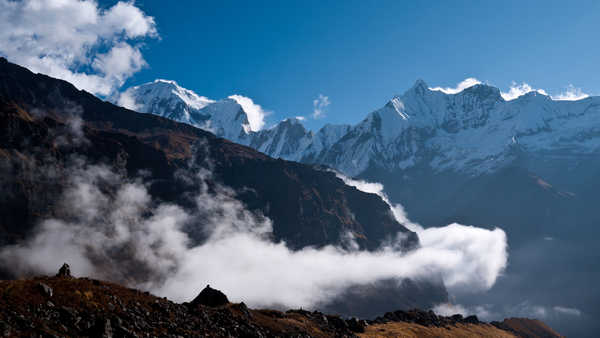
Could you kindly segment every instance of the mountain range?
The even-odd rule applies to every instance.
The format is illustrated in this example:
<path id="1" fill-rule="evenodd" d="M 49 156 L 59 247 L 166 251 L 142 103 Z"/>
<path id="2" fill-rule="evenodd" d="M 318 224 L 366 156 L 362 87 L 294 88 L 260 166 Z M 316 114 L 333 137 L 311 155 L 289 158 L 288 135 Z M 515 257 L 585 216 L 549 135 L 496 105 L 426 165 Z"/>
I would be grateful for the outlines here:
<path id="1" fill-rule="evenodd" d="M 597 226 L 600 220 L 596 205 L 600 183 L 600 97 L 589 97 L 575 101 L 558 101 L 535 90 L 511 100 L 504 99 L 499 89 L 487 84 L 477 84 L 453 94 L 431 88 L 421 79 L 403 94 L 392 98 L 380 108 L 368 113 L 357 125 L 327 125 L 315 132 L 306 129 L 298 118 L 288 118 L 267 129 L 255 130 L 248 128 L 247 113 L 235 100 L 214 101 L 203 98 L 188 106 L 181 98 L 185 90 L 172 81 L 159 81 L 131 88 L 124 92 L 141 112 L 164 116 L 212 131 L 217 135 L 248 146 L 272 157 L 329 167 L 355 178 L 382 183 L 391 202 L 402 204 L 410 219 L 428 227 L 442 226 L 454 222 L 491 228 L 500 227 L 506 231 L 510 248 L 509 267 L 492 291 L 484 296 L 462 298 L 462 302 L 474 307 L 486 304 L 503 304 L 504 308 L 535 304 L 538 308 L 569 307 L 586 314 L 570 318 L 560 315 L 547 315 L 551 324 L 569 335 L 585 337 L 600 329 L 594 320 L 600 313 L 592 304 L 600 302 L 600 294 L 594 286 L 600 275 L 600 255 L 596 249 L 600 244 Z M 152 87 L 167 87 L 157 97 Z M 179 106 L 176 111 L 160 108 Z M 580 289 L 591 290 L 583 296 Z M 202 117 L 189 120 L 188 115 Z"/>
<path id="2" fill-rule="evenodd" d="M 241 218 L 240 224 L 263 224 L 259 221 L 266 218 L 272 222 L 272 230 L 267 236 L 275 243 L 283 243 L 292 250 L 346 245 L 348 235 L 352 238 L 351 246 L 368 250 L 377 250 L 385 242 L 401 233 L 398 249 L 409 250 L 419 247 L 419 237 L 395 219 L 388 204 L 377 195 L 363 192 L 347 184 L 334 173 L 319 167 L 272 158 L 251 148 L 231 142 L 188 124 L 149 114 L 142 114 L 111 104 L 76 88 L 67 82 L 38 74 L 0 58 L 0 183 L 3 193 L 0 199 L 0 248 L 21 243 L 41 233 L 40 224 L 46 219 L 63 219 L 73 224 L 84 222 L 92 211 L 82 210 L 84 216 L 73 215 L 73 200 L 64 200 L 65 191 L 81 168 L 112 173 L 101 177 L 96 198 L 87 184 L 90 176 L 83 177 L 84 207 L 88 198 L 103 200 L 118 197 L 120 191 L 105 178 L 116 175 L 124 182 L 135 182 L 144 187 L 156 202 L 152 207 L 157 208 L 159 203 L 180 206 L 181 212 L 197 212 L 198 205 L 213 200 L 226 206 L 235 205 L 239 201 L 248 212 L 237 209 L 228 217 Z M 430 308 L 449 299 L 442 280 L 384 282 L 377 288 L 363 290 L 360 295 L 321 304 L 322 308 L 366 317 L 401 308 Z M 110 229 L 105 229 L 109 247 L 115 241 L 116 247 L 103 253 L 96 276 L 127 284 L 135 284 L 145 279 L 152 268 L 139 260 L 127 245 L 120 247 Z M 207 241 L 206 225 L 213 219 L 225 218 L 226 209 L 195 215 L 194 222 L 183 229 L 193 245 Z M 0 267 L 0 275 L 4 278 L 26 276 L 32 272 L 21 269 L 17 261 L 10 259 L 11 263 Z M 111 220 L 110 209 L 94 214 L 88 228 Z M 380 302 L 382 294 L 395 295 L 392 301 Z M 206 191 L 205 199 L 195 199 L 199 191 Z M 119 269 L 126 269 L 128 273 L 116 274 Z"/>
<path id="3" fill-rule="evenodd" d="M 499 89 L 485 84 L 477 84 L 455 94 L 447 94 L 439 90 L 430 89 L 424 81 L 419 80 L 402 95 L 394 97 L 381 108 L 370 113 L 357 125 L 326 125 L 316 132 L 306 130 L 298 118 L 286 119 L 267 129 L 254 131 L 249 128 L 248 116 L 241 105 L 231 98 L 214 101 L 181 87 L 175 81 L 157 80 L 153 82 L 130 88 L 113 99 L 125 98 L 138 111 L 166 117 L 177 121 L 191 124 L 237 143 L 247 145 L 273 157 L 302 162 L 323 164 L 337 169 L 351 176 L 358 176 L 370 168 L 375 167 L 391 171 L 399 169 L 403 170 L 426 164 L 436 171 L 450 170 L 479 174 L 500 169 L 510 164 L 517 151 L 548 152 L 593 155 L 600 144 L 597 123 L 600 119 L 600 97 L 591 97 L 577 101 L 557 101 L 534 90 L 508 102 L 504 99 Z"/>

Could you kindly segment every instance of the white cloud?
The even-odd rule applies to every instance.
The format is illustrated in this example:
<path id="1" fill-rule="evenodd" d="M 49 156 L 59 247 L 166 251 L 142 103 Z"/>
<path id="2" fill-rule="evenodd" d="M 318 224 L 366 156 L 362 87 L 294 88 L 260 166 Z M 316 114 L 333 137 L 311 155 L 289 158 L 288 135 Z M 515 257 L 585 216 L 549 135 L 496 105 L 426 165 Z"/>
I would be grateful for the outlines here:
<path id="1" fill-rule="evenodd" d="M 409 220 L 402 206 L 398 204 L 392 205 L 388 197 L 383 191 L 383 184 L 351 179 L 336 172 L 336 175 L 348 185 L 353 186 L 364 192 L 377 194 L 389 205 L 397 221 L 418 234 L 422 252 L 427 252 L 428 250 L 446 252 L 438 258 L 436 269 L 442 274 L 446 286 L 453 292 L 469 292 L 468 288 L 475 288 L 479 290 L 485 290 L 491 288 L 500 274 L 505 270 L 508 258 L 506 233 L 498 228 L 491 230 L 454 223 L 444 227 L 424 228 L 420 225 Z"/>
<path id="2" fill-rule="evenodd" d="M 329 96 L 324 96 L 323 94 L 319 94 L 318 98 L 314 100 L 313 101 L 313 110 L 312 117 L 316 119 L 320 118 L 325 116 L 325 111 L 326 109 L 331 103 L 328 97 Z"/>
<path id="3" fill-rule="evenodd" d="M 62 261 L 70 262 L 75 274 L 124 282 L 179 301 L 190 301 L 207 282 L 221 289 L 234 301 L 244 301 L 254 307 L 275 306 L 311 308 L 340 294 L 351 285 L 372 283 L 378 280 L 394 278 L 425 278 L 442 275 L 450 291 L 473 292 L 489 289 L 502 268 L 506 248 L 504 232 L 498 229 L 493 231 L 455 224 L 441 228 L 427 229 L 420 232 L 422 247 L 408 252 L 397 251 L 394 241 L 374 252 L 331 246 L 318 249 L 309 247 L 296 251 L 289 249 L 285 242 L 274 243 L 269 239 L 272 229 L 270 220 L 252 214 L 235 197 L 234 193 L 226 187 L 215 186 L 208 192 L 206 180 L 212 174 L 205 170 L 197 170 L 197 176 L 185 178 L 199 181 L 199 187 L 194 210 L 154 201 L 141 181 L 125 179 L 105 167 L 78 162 L 70 172 L 62 202 L 66 214 L 42 222 L 32 237 L 22 243 L 0 249 L 0 261 L 7 262 L 18 274 L 33 273 L 52 273 Z M 194 246 L 183 229 L 190 226 L 206 234 L 209 239 Z M 382 186 L 368 183 L 365 189 L 378 192 Z"/>
<path id="4" fill-rule="evenodd" d="M 265 117 L 270 113 L 262 109 L 260 105 L 254 103 L 251 98 L 236 94 L 228 97 L 234 100 L 239 104 L 240 104 L 246 113 L 250 126 L 250 130 L 255 131 L 261 130 L 265 124 Z"/>
<path id="5" fill-rule="evenodd" d="M 128 109 L 140 112 L 142 112 L 142 110 L 143 106 L 137 103 L 135 98 L 132 94 L 131 88 L 119 94 L 118 95 L 118 99 L 116 102 L 117 105 L 124 107 Z"/>
<path id="6" fill-rule="evenodd" d="M 577 88 L 570 84 L 565 91 L 555 96 L 551 96 L 553 100 L 559 100 L 574 101 L 584 99 L 588 97 L 589 97 L 589 95 L 583 92 L 581 88 Z"/>
<path id="7" fill-rule="evenodd" d="M 466 307 L 462 305 L 458 304 L 445 303 L 443 304 L 439 304 L 434 307 L 433 310 L 436 314 L 444 316 L 451 316 L 455 314 L 460 314 L 464 316 L 475 315 L 481 320 L 487 321 L 492 320 L 497 318 L 497 314 L 490 311 L 491 306 L 487 305 L 480 305 L 472 307 Z"/>
<path id="8" fill-rule="evenodd" d="M 557 95 L 550 96 L 544 89 L 537 89 L 524 82 L 520 84 L 513 81 L 508 91 L 500 93 L 504 100 L 509 101 L 513 100 L 530 92 L 536 92 L 545 96 L 549 96 L 554 100 L 568 100 L 572 101 L 584 99 L 590 96 L 588 94 L 583 92 L 581 88 L 577 88 L 570 84 L 565 91 Z M 441 87 L 429 88 L 430 90 L 439 91 L 448 94 L 455 94 L 475 85 L 483 83 L 475 78 L 467 78 L 461 82 L 454 88 L 449 87 L 443 88 Z"/>
<path id="9" fill-rule="evenodd" d="M 448 87 L 444 88 L 440 87 L 429 88 L 430 90 L 443 92 L 447 94 L 455 94 L 463 91 L 463 90 L 478 84 L 481 84 L 482 82 L 475 78 L 468 78 L 457 84 L 458 85 L 454 88 Z"/>
<path id="10" fill-rule="evenodd" d="M 486 321 L 499 320 L 510 317 L 520 317 L 540 319 L 544 320 L 553 319 L 563 316 L 581 316 L 582 312 L 578 309 L 574 308 L 559 306 L 555 306 L 551 307 L 534 304 L 528 301 L 524 301 L 516 305 L 506 305 L 502 306 L 489 304 L 465 306 L 460 304 L 445 303 L 436 305 L 432 310 L 437 314 L 445 316 L 450 316 L 454 314 L 460 314 L 464 316 L 473 315 L 477 315 L 479 319 Z"/>
<path id="11" fill-rule="evenodd" d="M 582 312 L 579 309 L 566 307 L 560 306 L 554 306 L 553 309 L 557 312 L 563 314 L 565 314 L 575 316 L 581 316 Z"/>
<path id="12" fill-rule="evenodd" d="M 521 96 L 534 91 L 547 96 L 549 95 L 542 89 L 536 89 L 532 88 L 529 84 L 523 82 L 520 85 L 513 81 L 510 87 L 508 92 L 501 92 L 501 96 L 507 101 L 513 100 Z"/>
<path id="13" fill-rule="evenodd" d="M 141 53 L 140 39 L 157 36 L 154 19 L 146 15 L 132 2 L 120 2 L 107 9 L 101 9 L 95 0 L 30 0 L 18 1 L 0 0 L 0 54 L 15 62 L 32 70 L 69 81 L 79 88 L 96 94 L 107 95 L 123 84 L 126 79 L 146 65 Z"/>

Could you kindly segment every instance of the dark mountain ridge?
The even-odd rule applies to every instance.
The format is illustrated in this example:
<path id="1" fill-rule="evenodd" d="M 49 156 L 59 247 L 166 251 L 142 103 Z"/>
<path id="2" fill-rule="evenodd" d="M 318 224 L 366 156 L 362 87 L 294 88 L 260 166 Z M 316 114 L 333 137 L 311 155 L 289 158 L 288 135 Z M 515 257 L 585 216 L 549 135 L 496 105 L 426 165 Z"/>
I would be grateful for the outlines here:
<path id="1" fill-rule="evenodd" d="M 132 180 L 141 180 L 154 199 L 190 208 L 194 202 L 191 197 L 199 190 L 199 185 L 205 183 L 213 190 L 222 185 L 234 191 L 237 199 L 258 216 L 264 215 L 273 221 L 272 241 L 284 241 L 292 250 L 308 246 L 341 245 L 344 237 L 350 232 L 361 249 L 375 250 L 384 241 L 400 232 L 406 236 L 401 245 L 405 251 L 418 246 L 418 237 L 395 220 L 388 205 L 377 195 L 365 193 L 347 185 L 332 172 L 293 162 L 273 159 L 250 148 L 233 143 L 191 126 L 148 114 L 141 114 L 105 102 L 63 81 L 38 74 L 0 58 L 0 183 L 3 193 L 0 199 L 0 246 L 19 243 L 33 235 L 40 220 L 65 214 L 64 206 L 57 202 L 69 177 L 72 164 L 83 159 L 86 163 L 106 165 L 119 174 Z M 387 300 L 385 310 L 416 307 L 427 308 L 447 300 L 448 295 L 441 281 L 420 281 L 419 285 L 409 283 L 387 289 L 397 297 Z M 374 306 L 373 301 L 381 302 L 381 297 L 372 299 L 363 293 L 362 297 L 337 300 L 333 308 L 342 310 L 345 314 L 364 313 L 374 309 L 381 310 L 381 304 Z M 200 183 L 176 179 L 183 176 L 192 177 L 202 170 L 210 170 L 210 179 Z M 185 229 L 192 241 L 203 242 L 205 234 L 196 227 Z M 15 277 L 10 266 L 4 266 L 0 272 L 4 277 Z M 376 293 L 386 293 L 380 287 Z"/>
<path id="2" fill-rule="evenodd" d="M 63 81 L 34 73 L 0 58 L 0 99 L 3 127 L 2 145 L 4 158 L 15 159 L 15 152 L 46 148 L 49 154 L 61 162 L 69 152 L 83 152 L 88 158 L 115 163 L 119 160 L 129 176 L 147 168 L 157 182 L 153 190 L 164 200 L 173 200 L 181 193 L 178 186 L 170 188 L 161 186 L 161 181 L 170 180 L 176 170 L 185 169 L 192 156 L 194 144 L 205 141 L 209 153 L 200 155 L 209 158 L 214 166 L 215 177 L 226 185 L 240 191 L 239 198 L 252 210 L 259 210 L 274 221 L 274 235 L 276 240 L 284 239 L 295 248 L 311 245 L 320 246 L 337 242 L 344 231 L 354 232 L 361 247 L 375 249 L 386 236 L 399 231 L 409 235 L 406 247 L 416 246 L 418 242 L 416 235 L 394 220 L 387 205 L 378 197 L 347 186 L 332 173 L 293 162 L 273 159 L 250 148 L 235 144 L 188 125 L 148 114 L 139 114 L 103 101 Z M 83 121 L 83 132 L 92 145 L 65 151 L 56 148 L 51 142 L 51 128 L 63 127 L 73 115 Z M 25 223 L 20 229 L 31 229 L 32 223 Z M 64 110 L 69 106 L 78 111 L 73 113 Z M 194 159 L 200 163 L 207 158 Z"/>

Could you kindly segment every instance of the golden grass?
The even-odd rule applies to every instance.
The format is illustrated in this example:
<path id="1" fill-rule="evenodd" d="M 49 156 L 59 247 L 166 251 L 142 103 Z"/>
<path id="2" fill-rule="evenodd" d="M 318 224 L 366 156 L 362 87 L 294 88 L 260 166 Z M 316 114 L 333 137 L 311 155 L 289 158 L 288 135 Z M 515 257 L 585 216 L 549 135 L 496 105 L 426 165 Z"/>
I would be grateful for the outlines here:
<path id="1" fill-rule="evenodd" d="M 371 325 L 366 328 L 366 332 L 358 335 L 365 338 L 376 337 L 428 338 L 439 337 L 439 338 L 448 337 L 478 337 L 501 338 L 514 338 L 516 336 L 506 331 L 501 330 L 489 324 L 458 324 L 449 328 L 439 327 L 428 327 L 412 323 L 394 322 L 392 323 Z"/>

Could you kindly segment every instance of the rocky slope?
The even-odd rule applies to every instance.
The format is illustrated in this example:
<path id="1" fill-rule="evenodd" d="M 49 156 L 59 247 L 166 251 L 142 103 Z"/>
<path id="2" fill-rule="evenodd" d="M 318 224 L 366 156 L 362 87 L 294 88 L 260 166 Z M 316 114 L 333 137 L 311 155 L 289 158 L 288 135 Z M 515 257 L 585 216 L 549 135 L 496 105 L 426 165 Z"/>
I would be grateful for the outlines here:
<path id="1" fill-rule="evenodd" d="M 137 290 L 126 288 L 119 285 L 87 278 L 74 278 L 63 268 L 56 277 L 40 277 L 24 280 L 0 281 L 0 335 L 14 337 L 42 336 L 47 337 L 73 336 L 86 337 L 139 337 L 143 336 L 182 337 L 202 336 L 210 337 L 399 337 L 561 337 L 539 321 L 515 318 L 499 323 L 482 323 L 474 316 L 464 318 L 459 315 L 445 317 L 417 310 L 391 312 L 374 320 L 345 319 L 335 315 L 299 310 L 280 311 L 263 309 L 250 309 L 243 303 L 233 304 L 228 302 L 226 296 L 208 286 L 192 302 L 180 304 Z"/>

